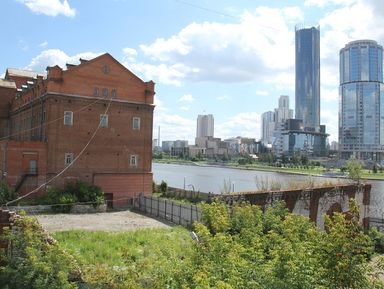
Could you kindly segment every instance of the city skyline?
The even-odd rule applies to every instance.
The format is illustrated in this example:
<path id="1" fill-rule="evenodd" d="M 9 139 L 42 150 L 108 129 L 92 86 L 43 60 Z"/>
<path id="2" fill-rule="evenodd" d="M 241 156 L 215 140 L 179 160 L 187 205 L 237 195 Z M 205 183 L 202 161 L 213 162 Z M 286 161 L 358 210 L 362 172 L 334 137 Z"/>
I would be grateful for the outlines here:
<path id="1" fill-rule="evenodd" d="M 350 40 L 371 39 L 384 44 L 384 31 L 380 28 L 384 26 L 383 7 L 380 0 L 314 0 L 281 2 L 240 0 L 236 1 L 222 0 L 218 6 L 204 0 L 189 1 L 173 0 L 156 1 L 144 0 L 133 4 L 129 1 L 121 0 L 106 1 L 98 0 L 91 3 L 68 0 L 8 0 L 1 3 L 3 21 L 8 25 L 5 33 L 6 39 L 0 49 L 0 74 L 4 75 L 5 69 L 10 67 L 44 72 L 47 65 L 58 65 L 64 68 L 66 63 L 78 64 L 79 58 L 89 59 L 108 51 L 135 74 L 145 81 L 153 80 L 156 84 L 155 109 L 153 129 L 153 138 L 157 137 L 158 127 L 161 127 L 161 140 L 185 139 L 193 144 L 196 131 L 196 117 L 200 114 L 212 114 L 215 119 L 215 136 L 223 139 L 238 136 L 261 139 L 261 113 L 274 109 L 281 94 L 289 96 L 294 108 L 295 86 L 295 26 L 302 23 L 310 23 L 320 27 L 321 97 L 321 123 L 327 126 L 330 142 L 338 139 L 338 124 L 339 52 Z M 10 25 L 16 19 L 20 20 L 14 25 Z"/>

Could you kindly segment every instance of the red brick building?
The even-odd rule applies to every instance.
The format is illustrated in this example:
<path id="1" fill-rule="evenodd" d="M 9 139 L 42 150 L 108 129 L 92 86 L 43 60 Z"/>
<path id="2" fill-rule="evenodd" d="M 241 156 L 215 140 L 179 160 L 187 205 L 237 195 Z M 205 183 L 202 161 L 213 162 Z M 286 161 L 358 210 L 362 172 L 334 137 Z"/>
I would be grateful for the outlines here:
<path id="1" fill-rule="evenodd" d="M 43 193 L 47 186 L 60 186 L 69 181 L 82 180 L 101 186 L 108 198 L 113 199 L 114 206 L 126 205 L 128 200 L 139 193 L 150 194 L 152 190 L 152 179 L 151 156 L 154 101 L 154 85 L 152 81 L 144 82 L 107 53 L 88 61 L 81 59 L 79 65 L 68 64 L 65 70 L 58 66 L 48 67 L 46 77 L 33 72 L 8 69 L 4 79 L 0 79 L 0 169 L 3 180 L 24 194 L 37 190 L 30 196 Z"/>

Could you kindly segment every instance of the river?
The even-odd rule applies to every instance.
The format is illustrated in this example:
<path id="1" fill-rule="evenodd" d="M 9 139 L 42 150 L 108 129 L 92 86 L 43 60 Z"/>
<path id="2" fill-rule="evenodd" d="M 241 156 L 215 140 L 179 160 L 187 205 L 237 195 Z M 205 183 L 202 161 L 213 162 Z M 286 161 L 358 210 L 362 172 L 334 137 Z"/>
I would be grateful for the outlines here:
<path id="1" fill-rule="evenodd" d="M 282 189 L 294 186 L 298 183 L 313 182 L 317 184 L 323 184 L 331 182 L 335 184 L 346 181 L 345 179 L 311 176 L 296 175 L 265 171 L 247 170 L 219 167 L 186 165 L 153 163 L 152 167 L 154 181 L 159 184 L 164 180 L 168 185 L 172 187 L 203 192 L 219 193 L 231 191 L 231 192 L 254 191 L 268 183 L 272 183 L 280 185 Z M 384 218 L 384 181 L 378 180 L 369 180 L 366 182 L 372 184 L 370 207 L 370 217 L 379 218 Z"/>

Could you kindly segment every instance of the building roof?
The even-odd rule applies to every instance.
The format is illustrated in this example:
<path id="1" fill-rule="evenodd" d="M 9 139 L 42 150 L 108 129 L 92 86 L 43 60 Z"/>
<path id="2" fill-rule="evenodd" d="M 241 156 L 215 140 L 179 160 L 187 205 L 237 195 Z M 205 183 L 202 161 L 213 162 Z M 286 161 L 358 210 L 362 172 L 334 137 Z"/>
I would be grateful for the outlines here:
<path id="1" fill-rule="evenodd" d="M 3 79 L 0 78 L 0 87 L 11 88 L 16 89 L 16 85 L 14 81 L 11 81 Z"/>
<path id="2" fill-rule="evenodd" d="M 36 72 L 34 71 L 28 70 L 24 70 L 12 68 L 7 68 L 7 70 L 6 74 L 9 76 L 15 76 L 31 78 L 35 78 L 38 76 L 45 76 L 45 74 Z"/>

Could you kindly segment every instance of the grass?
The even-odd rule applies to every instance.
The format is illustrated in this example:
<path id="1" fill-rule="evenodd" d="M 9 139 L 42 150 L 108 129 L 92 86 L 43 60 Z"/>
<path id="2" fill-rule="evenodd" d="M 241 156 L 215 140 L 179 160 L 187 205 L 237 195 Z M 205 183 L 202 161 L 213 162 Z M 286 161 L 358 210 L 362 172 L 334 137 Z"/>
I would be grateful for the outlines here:
<path id="1" fill-rule="evenodd" d="M 183 255 L 191 244 L 192 240 L 187 230 L 181 227 L 175 227 L 171 228 L 147 229 L 133 231 L 119 232 L 91 231 L 79 230 L 66 231 L 51 233 L 58 242 L 61 247 L 75 257 L 81 264 L 88 265 L 102 264 L 109 266 L 122 266 L 131 260 L 139 261 L 145 259 L 150 260 L 157 263 L 161 258 L 168 258 Z"/>

